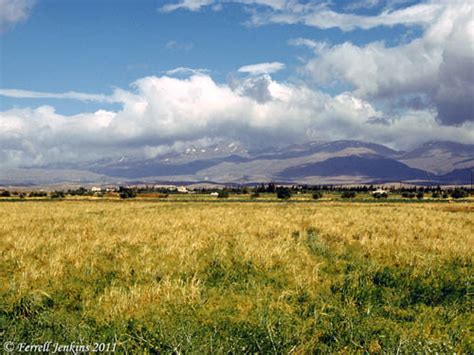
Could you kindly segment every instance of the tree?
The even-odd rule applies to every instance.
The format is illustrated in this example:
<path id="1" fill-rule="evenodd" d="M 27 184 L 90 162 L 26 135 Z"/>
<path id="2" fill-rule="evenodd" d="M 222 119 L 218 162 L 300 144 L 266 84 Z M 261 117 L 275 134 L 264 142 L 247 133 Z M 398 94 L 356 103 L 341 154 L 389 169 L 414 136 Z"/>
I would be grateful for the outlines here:
<path id="1" fill-rule="evenodd" d="M 416 194 L 416 198 L 420 200 L 422 200 L 424 197 L 424 192 L 422 191 L 420 191 Z"/>
<path id="2" fill-rule="evenodd" d="M 452 191 L 451 196 L 453 199 L 457 199 L 464 198 L 468 197 L 469 193 L 465 190 L 461 189 L 456 189 Z"/>
<path id="3" fill-rule="evenodd" d="M 120 198 L 125 199 L 131 198 L 135 198 L 137 195 L 137 193 L 135 189 L 133 189 L 126 187 L 121 187 L 123 186 L 119 187 L 119 194 Z"/>
<path id="4" fill-rule="evenodd" d="M 47 193 L 43 191 L 33 191 L 29 193 L 29 197 L 46 197 L 47 195 Z"/>
<path id="5" fill-rule="evenodd" d="M 356 197 L 356 192 L 354 191 L 346 190 L 348 191 L 343 191 L 341 195 L 342 198 L 347 199 L 351 199 Z"/>
<path id="6" fill-rule="evenodd" d="M 285 199 L 286 200 L 291 198 L 291 192 L 289 188 L 285 187 L 278 187 L 277 189 L 276 187 L 277 198 L 281 199 Z"/>
<path id="7" fill-rule="evenodd" d="M 51 194 L 51 198 L 55 199 L 58 198 L 63 198 L 65 197 L 65 193 L 62 191 L 55 191 Z"/>
<path id="8" fill-rule="evenodd" d="M 312 198 L 316 200 L 321 198 L 323 197 L 323 193 L 320 191 L 315 191 L 314 193 L 313 191 Z"/>
<path id="9" fill-rule="evenodd" d="M 225 190 L 221 190 L 219 191 L 218 192 L 218 196 L 216 197 L 221 198 L 228 198 L 229 196 L 229 192 Z"/>
<path id="10" fill-rule="evenodd" d="M 274 183 L 269 183 L 269 184 L 266 191 L 269 193 L 275 193 L 277 189 L 276 188 Z"/>

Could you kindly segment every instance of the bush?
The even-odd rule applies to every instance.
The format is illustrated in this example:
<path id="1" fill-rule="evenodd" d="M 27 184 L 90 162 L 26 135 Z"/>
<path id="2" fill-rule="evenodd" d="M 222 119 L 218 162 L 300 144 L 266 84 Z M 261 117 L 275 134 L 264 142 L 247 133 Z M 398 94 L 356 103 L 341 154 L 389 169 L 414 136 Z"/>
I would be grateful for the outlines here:
<path id="1" fill-rule="evenodd" d="M 51 198 L 57 199 L 58 198 L 63 198 L 65 197 L 65 193 L 62 191 L 55 191 L 51 194 Z"/>
<path id="2" fill-rule="evenodd" d="M 276 189 L 277 197 L 277 198 L 281 199 L 285 199 L 286 200 L 291 198 L 291 192 L 289 188 L 285 187 L 279 187 Z"/>
<path id="3" fill-rule="evenodd" d="M 446 192 L 444 192 L 442 196 L 443 199 L 447 199 L 449 196 L 450 195 Z"/>
<path id="4" fill-rule="evenodd" d="M 260 193 L 258 191 L 255 191 L 249 196 L 253 199 L 260 197 Z"/>
<path id="5" fill-rule="evenodd" d="M 376 193 L 372 194 L 373 197 L 377 199 L 386 198 L 388 197 L 388 193 L 384 192 L 382 193 Z"/>
<path id="6" fill-rule="evenodd" d="M 92 192 L 87 190 L 87 189 L 83 187 L 79 187 L 78 189 L 74 190 L 68 190 L 68 193 L 73 196 L 77 196 L 90 195 L 92 194 Z"/>
<path id="7" fill-rule="evenodd" d="M 2 197 L 10 197 L 11 195 L 12 194 L 8 191 L 3 191 L 1 194 Z"/>
<path id="8" fill-rule="evenodd" d="M 47 195 L 47 193 L 43 191 L 34 191 L 29 193 L 29 197 L 46 197 Z"/>
<path id="9" fill-rule="evenodd" d="M 404 198 L 408 198 L 412 199 L 415 198 L 416 194 L 415 196 L 415 193 L 409 192 L 403 192 L 401 196 Z"/>
<path id="10" fill-rule="evenodd" d="M 420 193 L 419 191 L 416 195 L 417 199 L 422 200 L 424 197 L 424 193 L 420 191 Z"/>
<path id="11" fill-rule="evenodd" d="M 323 193 L 320 191 L 315 191 L 314 193 L 313 191 L 312 198 L 316 200 L 321 198 L 323 197 Z"/>
<path id="12" fill-rule="evenodd" d="M 137 193 L 135 189 L 133 189 L 125 187 L 119 187 L 119 194 L 120 198 L 125 199 L 131 198 L 135 198 L 137 195 Z"/>
<path id="13" fill-rule="evenodd" d="M 351 199 L 356 197 L 356 192 L 354 191 L 343 191 L 341 195 L 342 198 L 347 199 Z"/>
<path id="14" fill-rule="evenodd" d="M 469 193 L 465 190 L 461 189 L 456 189 L 452 191 L 451 196 L 451 197 L 455 199 L 464 198 L 468 197 Z"/>
<path id="15" fill-rule="evenodd" d="M 432 194 L 432 198 L 439 198 L 440 196 L 441 195 L 437 192 L 433 192 Z"/>
<path id="16" fill-rule="evenodd" d="M 216 197 L 221 198 L 228 198 L 229 196 L 229 192 L 224 190 L 220 190 L 219 192 L 218 190 L 218 196 Z"/>

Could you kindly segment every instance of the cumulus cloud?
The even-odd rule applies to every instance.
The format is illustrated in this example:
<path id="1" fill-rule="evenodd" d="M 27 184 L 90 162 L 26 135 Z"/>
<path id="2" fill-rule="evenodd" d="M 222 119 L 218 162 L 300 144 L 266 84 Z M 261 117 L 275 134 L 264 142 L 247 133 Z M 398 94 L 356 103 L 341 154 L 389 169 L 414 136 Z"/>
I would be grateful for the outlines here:
<path id="1" fill-rule="evenodd" d="M 363 46 L 358 46 L 348 42 L 332 46 L 319 46 L 317 56 L 308 62 L 305 68 L 315 81 L 321 84 L 330 84 L 336 82 L 348 83 L 354 87 L 354 95 L 366 99 L 388 99 L 392 101 L 408 96 L 419 96 L 419 101 L 424 101 L 426 97 L 429 103 L 436 108 L 439 121 L 445 124 L 458 124 L 474 120 L 474 20 L 473 5 L 468 2 L 457 2 L 451 5 L 447 5 L 437 19 L 427 28 L 422 37 L 403 45 L 388 47 L 382 42 L 376 42 Z"/>
<path id="2" fill-rule="evenodd" d="M 25 20 L 28 18 L 29 14 L 35 3 L 35 0 L 0 0 L 0 33 L 6 31 L 17 23 Z"/>
<path id="3" fill-rule="evenodd" d="M 305 86 L 275 81 L 269 75 L 244 77 L 231 85 L 217 83 L 208 74 L 196 74 L 186 78 L 160 77 L 151 76 L 142 78 L 134 82 L 131 90 L 116 89 L 110 96 L 110 100 L 121 103 L 121 110 L 101 110 L 73 115 L 61 115 L 51 106 L 17 109 L 0 112 L 0 159 L 2 166 L 31 166 L 49 163 L 88 160 L 125 155 L 151 156 L 179 148 L 190 142 L 212 142 L 222 139 L 239 139 L 273 146 L 285 143 L 300 142 L 318 139 L 361 139 L 389 144 L 400 147 L 417 144 L 422 140 L 445 139 L 474 143 L 474 127 L 471 121 L 457 127 L 446 127 L 438 124 L 435 112 L 427 110 L 419 111 L 410 110 L 402 115 L 386 119 L 385 113 L 376 109 L 368 102 L 350 93 L 344 93 L 334 96 Z"/>
<path id="4" fill-rule="evenodd" d="M 262 63 L 243 66 L 238 69 L 238 72 L 243 73 L 254 75 L 269 74 L 277 72 L 285 68 L 285 64 L 278 62 L 265 62 L 267 63 Z"/>

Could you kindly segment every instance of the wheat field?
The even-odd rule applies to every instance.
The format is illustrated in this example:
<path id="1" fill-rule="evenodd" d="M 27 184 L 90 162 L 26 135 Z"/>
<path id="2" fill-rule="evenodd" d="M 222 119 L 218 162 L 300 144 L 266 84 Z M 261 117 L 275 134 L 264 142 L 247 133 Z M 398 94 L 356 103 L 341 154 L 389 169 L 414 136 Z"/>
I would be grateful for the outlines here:
<path id="1" fill-rule="evenodd" d="M 119 352 L 202 353 L 283 353 L 344 352 L 349 353 L 474 352 L 472 287 L 474 232 L 474 211 L 472 203 L 432 204 L 310 202 L 297 204 L 288 202 L 241 203 L 111 201 L 26 201 L 0 204 L 0 279 L 1 291 L 0 336 L 3 341 L 42 343 L 48 341 L 64 343 L 113 342 Z"/>

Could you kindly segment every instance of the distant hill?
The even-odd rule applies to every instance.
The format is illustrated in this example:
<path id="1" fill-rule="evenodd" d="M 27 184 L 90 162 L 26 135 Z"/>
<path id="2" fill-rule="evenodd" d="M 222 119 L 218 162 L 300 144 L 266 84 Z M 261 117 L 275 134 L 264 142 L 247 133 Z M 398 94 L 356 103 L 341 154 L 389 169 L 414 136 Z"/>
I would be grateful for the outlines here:
<path id="1" fill-rule="evenodd" d="M 96 183 L 137 181 L 152 182 L 156 181 L 195 182 L 210 181 L 224 183 L 254 183 L 271 181 L 313 183 L 362 183 L 398 181 L 425 183 L 457 184 L 470 182 L 470 169 L 474 167 L 474 145 L 442 141 L 428 142 L 412 150 L 404 152 L 394 150 L 379 144 L 353 140 L 340 140 L 331 142 L 317 141 L 280 147 L 255 150 L 238 141 L 223 141 L 217 144 L 186 146 L 182 150 L 170 152 L 148 159 L 126 156 L 78 164 L 58 164 L 32 169 L 10 169 L 10 173 L 0 174 L 0 180 L 2 184 L 77 182 L 87 182 Z"/>
<path id="2" fill-rule="evenodd" d="M 411 168 L 404 164 L 392 159 L 375 155 L 373 156 L 354 156 L 331 158 L 322 162 L 312 163 L 294 167 L 288 168 L 282 171 L 279 176 L 285 179 L 297 180 L 299 178 L 311 176 L 360 176 L 372 180 L 396 181 L 405 180 L 430 180 L 432 175 L 422 170 Z"/>
<path id="3" fill-rule="evenodd" d="M 399 158 L 400 161 L 409 166 L 425 170 L 440 175 L 448 173 L 455 170 L 470 168 L 474 167 L 474 144 L 465 144 L 443 141 L 433 141 L 424 144 L 413 150 L 402 154 Z"/>
<path id="4" fill-rule="evenodd" d="M 441 176 L 437 177 L 436 180 L 444 184 L 470 184 L 471 182 L 471 174 L 473 174 L 473 179 L 474 177 L 474 169 L 470 168 L 466 169 L 457 169 L 451 172 Z"/>

